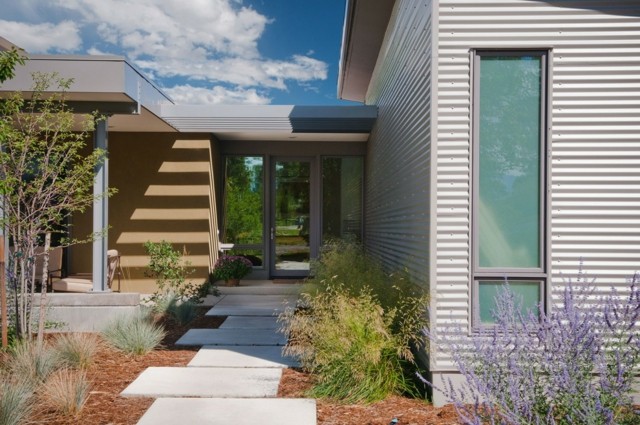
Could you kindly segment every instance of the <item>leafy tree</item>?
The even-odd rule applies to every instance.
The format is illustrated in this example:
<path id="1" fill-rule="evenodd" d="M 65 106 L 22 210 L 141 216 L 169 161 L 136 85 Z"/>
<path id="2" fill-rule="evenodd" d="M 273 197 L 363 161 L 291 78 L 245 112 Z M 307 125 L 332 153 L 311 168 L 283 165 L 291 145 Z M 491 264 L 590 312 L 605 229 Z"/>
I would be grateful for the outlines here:
<path id="1" fill-rule="evenodd" d="M 94 203 L 95 197 L 92 190 L 95 168 L 104 161 L 105 152 L 98 149 L 85 156 L 86 142 L 98 116 L 86 115 L 80 119 L 65 105 L 65 94 L 73 81 L 61 78 L 55 74 L 34 73 L 32 95 L 26 99 L 19 92 L 0 102 L 0 196 L 4 199 L 0 223 L 6 230 L 12 244 L 9 261 L 9 286 L 15 307 L 14 315 L 17 335 L 22 338 L 33 335 L 34 320 L 39 315 L 38 337 L 41 341 L 44 325 L 44 309 L 46 294 L 46 284 L 42 284 L 39 310 L 34 306 L 36 273 L 35 266 L 36 247 L 41 244 L 43 235 L 54 233 L 65 233 L 67 220 L 74 213 L 84 211 Z M 46 276 L 50 238 L 45 238 L 43 277 Z M 14 64 L 20 61 L 10 54 L 3 57 L 2 63 Z M 4 69 L 2 76 L 12 76 Z M 102 196 L 107 196 L 115 191 L 111 190 Z"/>
<path id="2" fill-rule="evenodd" d="M 262 241 L 263 225 L 262 186 L 262 164 L 250 164 L 250 158 L 238 156 L 227 158 L 226 168 L 225 201 L 225 240 L 238 244 L 260 243 Z"/>

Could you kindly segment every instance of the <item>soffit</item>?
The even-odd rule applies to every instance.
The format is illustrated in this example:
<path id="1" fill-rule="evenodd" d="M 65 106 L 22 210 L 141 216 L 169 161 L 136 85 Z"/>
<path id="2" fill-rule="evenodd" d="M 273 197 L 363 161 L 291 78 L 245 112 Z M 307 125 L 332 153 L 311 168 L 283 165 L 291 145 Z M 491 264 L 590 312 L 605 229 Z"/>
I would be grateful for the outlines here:
<path id="1" fill-rule="evenodd" d="M 182 132 L 212 133 L 220 140 L 265 140 L 332 141 L 366 141 L 377 116 L 377 108 L 373 106 L 306 106 L 284 105 L 162 105 L 160 116 L 172 126 Z"/>
<path id="2" fill-rule="evenodd" d="M 342 99 L 364 102 L 367 90 L 392 11 L 395 0 L 348 0 L 346 8 L 338 82 L 338 97 Z"/>

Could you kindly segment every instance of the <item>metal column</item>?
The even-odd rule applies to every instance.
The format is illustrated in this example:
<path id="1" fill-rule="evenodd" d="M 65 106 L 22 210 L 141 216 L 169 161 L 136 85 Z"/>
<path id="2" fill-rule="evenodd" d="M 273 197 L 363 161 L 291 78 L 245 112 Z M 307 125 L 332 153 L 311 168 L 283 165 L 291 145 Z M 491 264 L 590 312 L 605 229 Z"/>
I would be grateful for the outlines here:
<path id="1" fill-rule="evenodd" d="M 104 161 L 96 167 L 93 194 L 94 192 L 93 213 L 93 233 L 95 238 L 93 242 L 93 292 L 108 292 L 107 281 L 108 219 L 108 199 L 106 195 L 108 184 L 108 159 L 105 155 Z M 94 133 L 94 148 L 108 151 L 108 120 L 105 116 L 104 118 L 96 121 Z"/>

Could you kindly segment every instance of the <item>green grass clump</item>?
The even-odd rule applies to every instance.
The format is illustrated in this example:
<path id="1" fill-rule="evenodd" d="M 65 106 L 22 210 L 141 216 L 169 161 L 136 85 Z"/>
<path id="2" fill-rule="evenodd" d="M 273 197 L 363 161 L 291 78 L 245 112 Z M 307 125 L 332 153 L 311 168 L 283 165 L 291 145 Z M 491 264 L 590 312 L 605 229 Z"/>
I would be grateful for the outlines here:
<path id="1" fill-rule="evenodd" d="M 302 296 L 302 308 L 288 309 L 279 318 L 284 333 L 288 335 L 289 340 L 284 352 L 299 359 L 303 368 L 315 375 L 318 380 L 310 395 L 314 397 L 326 397 L 351 402 L 371 402 L 380 400 L 391 394 L 415 392 L 414 380 L 406 375 L 410 368 L 416 369 L 412 347 L 423 346 L 422 329 L 426 324 L 427 297 L 413 284 L 405 273 L 388 274 L 364 253 L 360 247 L 352 244 L 340 243 L 338 249 L 324 252 L 320 261 L 315 264 L 315 277 L 310 280 L 311 285 Z"/>
<path id="2" fill-rule="evenodd" d="M 67 367 L 81 369 L 86 369 L 91 365 L 96 354 L 100 346 L 100 340 L 95 334 L 79 333 L 60 334 L 55 341 L 54 348 L 60 361 Z"/>
<path id="3" fill-rule="evenodd" d="M 88 398 L 90 389 L 90 385 L 87 379 L 84 371 L 67 369 L 61 369 L 51 375 L 42 388 L 42 398 L 44 405 L 65 416 L 75 416 L 80 413 Z"/>
<path id="4" fill-rule="evenodd" d="M 35 402 L 33 398 L 33 388 L 32 384 L 25 380 L 21 380 L 17 381 L 8 376 L 4 376 L 0 375 L 0 425 L 19 425 L 24 423 L 35 406 Z"/>
<path id="5" fill-rule="evenodd" d="M 171 294 L 166 297 L 159 298 L 152 310 L 157 314 L 162 314 L 171 317 L 181 325 L 186 325 L 195 319 L 197 315 L 197 306 L 194 302 L 187 300 L 183 300 L 174 294 Z"/>
<path id="6" fill-rule="evenodd" d="M 165 335 L 164 329 L 159 325 L 154 323 L 147 314 L 140 314 L 118 317 L 113 321 L 103 330 L 102 334 L 106 341 L 116 348 L 131 354 L 138 355 L 142 355 L 147 353 L 159 346 Z"/>

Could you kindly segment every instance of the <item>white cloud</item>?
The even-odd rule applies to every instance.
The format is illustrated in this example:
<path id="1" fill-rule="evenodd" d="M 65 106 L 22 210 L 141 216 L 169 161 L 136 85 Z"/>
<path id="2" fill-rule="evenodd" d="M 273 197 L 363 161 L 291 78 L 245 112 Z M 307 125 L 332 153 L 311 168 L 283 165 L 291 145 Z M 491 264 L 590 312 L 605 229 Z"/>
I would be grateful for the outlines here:
<path id="1" fill-rule="evenodd" d="M 245 87 L 257 87 L 286 89 L 286 81 L 307 81 L 327 78 L 327 64 L 309 56 L 297 55 L 288 60 L 274 60 L 262 58 L 258 50 L 258 41 L 270 20 L 253 9 L 241 6 L 233 0 L 59 0 L 59 6 L 80 14 L 86 25 L 93 25 L 103 41 L 121 46 L 136 65 L 160 77 L 186 77 L 192 79 L 233 84 Z"/>
<path id="2" fill-rule="evenodd" d="M 249 104 L 260 105 L 270 103 L 271 99 L 258 93 L 255 89 L 241 89 L 243 88 L 230 89 L 220 86 L 216 86 L 209 89 L 187 85 L 181 85 L 163 90 L 173 99 L 176 104 Z"/>
<path id="3" fill-rule="evenodd" d="M 71 21 L 63 21 L 57 24 L 47 23 L 32 24 L 21 22 L 0 20 L 0 34 L 15 44 L 23 48 L 28 52 L 35 53 L 41 53 L 53 51 L 73 51 L 78 49 L 82 44 L 77 24 Z"/>
<path id="4" fill-rule="evenodd" d="M 287 84 L 295 83 L 305 86 L 314 81 L 327 79 L 328 64 L 312 57 L 313 51 L 283 59 L 264 58 L 257 47 L 266 27 L 272 20 L 249 7 L 243 6 L 241 0 L 49 0 L 45 6 L 41 0 L 21 0 L 22 15 L 38 13 L 39 22 L 64 15 L 68 20 L 58 23 L 43 23 L 33 24 L 0 20 L 0 34 L 32 53 L 63 51 L 96 54 L 111 52 L 126 56 L 152 78 L 159 80 L 163 78 L 176 78 L 185 82 L 167 91 L 182 103 L 269 103 L 271 99 L 265 93 L 270 89 L 287 90 Z M 98 35 L 99 40 L 88 38 L 83 42 L 79 36 Z M 194 87 L 203 85 L 214 86 L 211 90 Z"/>

